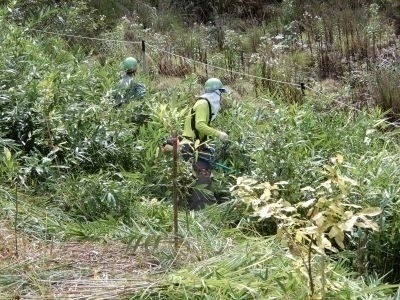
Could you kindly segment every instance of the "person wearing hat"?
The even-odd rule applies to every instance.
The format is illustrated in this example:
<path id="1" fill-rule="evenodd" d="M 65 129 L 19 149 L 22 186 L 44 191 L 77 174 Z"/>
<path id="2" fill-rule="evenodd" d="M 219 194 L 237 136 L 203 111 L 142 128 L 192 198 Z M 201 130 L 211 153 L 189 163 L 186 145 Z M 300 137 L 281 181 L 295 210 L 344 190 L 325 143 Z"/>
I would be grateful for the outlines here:
<path id="1" fill-rule="evenodd" d="M 115 107 L 120 107 L 124 104 L 129 103 L 133 99 L 142 99 L 146 94 L 146 87 L 142 83 L 134 81 L 134 75 L 136 74 L 138 65 L 137 60 L 133 57 L 126 57 L 122 63 L 123 68 L 125 72 L 124 76 L 119 81 L 115 90 L 114 99 L 115 103 Z"/>
<path id="2" fill-rule="evenodd" d="M 212 159 L 214 150 L 206 144 L 210 138 L 217 138 L 223 142 L 228 141 L 229 137 L 227 133 L 210 126 L 210 123 L 217 117 L 220 110 L 222 94 L 227 93 L 227 90 L 218 78 L 210 78 L 205 82 L 204 89 L 204 93 L 196 99 L 195 103 L 191 109 L 185 120 L 182 140 L 180 143 L 181 153 L 184 160 L 192 162 L 194 173 L 196 177 L 196 186 L 203 185 L 208 192 L 205 192 L 195 187 L 188 202 L 188 208 L 195 210 L 203 208 L 208 204 L 215 202 L 215 198 L 210 189 L 212 178 Z"/>

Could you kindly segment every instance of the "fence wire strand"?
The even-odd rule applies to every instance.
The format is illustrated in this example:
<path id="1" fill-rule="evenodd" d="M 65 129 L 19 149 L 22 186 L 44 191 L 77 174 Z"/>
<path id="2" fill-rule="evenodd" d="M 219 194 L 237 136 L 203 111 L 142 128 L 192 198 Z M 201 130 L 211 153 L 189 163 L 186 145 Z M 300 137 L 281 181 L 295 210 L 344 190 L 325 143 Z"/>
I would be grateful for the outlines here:
<path id="1" fill-rule="evenodd" d="M 131 44 L 140 44 L 143 42 L 130 41 L 113 39 L 101 38 L 90 37 L 79 35 L 75 35 L 71 34 L 61 33 L 50 31 L 35 29 L 30 28 L 29 30 L 42 33 L 60 36 L 76 38 L 83 39 L 99 41 L 112 42 L 124 43 Z"/>
<path id="2" fill-rule="evenodd" d="M 349 108 L 360 113 L 362 111 L 356 107 L 339 100 L 329 97 L 323 93 L 315 89 L 308 85 L 277 80 L 273 79 L 242 72 L 231 70 L 221 67 L 213 65 L 200 61 L 159 48 L 152 44 L 145 42 L 146 46 L 154 51 L 158 51 L 181 59 L 195 64 L 203 65 L 204 67 L 222 71 L 227 73 L 234 74 L 245 77 L 262 80 L 296 87 L 301 88 L 305 87 L 306 89 L 311 91 L 317 94 Z M 109 42 L 113 42 L 129 44 L 142 44 L 144 41 L 131 41 L 114 39 L 90 37 L 79 35 L 70 34 L 50 31 L 37 29 L 29 28 L 30 31 L 38 32 L 46 34 L 83 39 L 98 41 Z M 385 120 L 386 124 L 394 126 L 395 128 L 399 128 L 400 126 L 399 124 L 393 123 Z M 148 56 L 146 52 L 146 56 Z"/>
<path id="3" fill-rule="evenodd" d="M 205 63 L 191 58 L 180 55 L 177 54 L 163 49 L 158 48 L 148 43 L 145 44 L 154 50 L 157 50 L 166 54 L 194 63 L 202 65 L 206 67 L 208 67 L 226 72 L 231 73 L 245 77 L 249 77 L 250 78 L 263 80 L 277 83 L 295 86 L 297 87 L 301 87 L 301 84 L 294 83 L 276 80 L 269 78 L 254 75 L 237 71 L 231 70 L 217 66 Z"/>

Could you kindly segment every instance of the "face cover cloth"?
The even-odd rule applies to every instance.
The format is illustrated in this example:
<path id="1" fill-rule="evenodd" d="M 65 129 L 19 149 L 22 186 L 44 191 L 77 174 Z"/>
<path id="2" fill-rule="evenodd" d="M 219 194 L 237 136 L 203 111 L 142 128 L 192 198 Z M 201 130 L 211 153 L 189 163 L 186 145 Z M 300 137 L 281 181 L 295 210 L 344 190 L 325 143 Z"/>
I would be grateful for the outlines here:
<path id="1" fill-rule="evenodd" d="M 200 96 L 201 98 L 205 98 L 206 99 L 210 102 L 212 115 L 211 117 L 211 121 L 215 119 L 220 109 L 220 101 L 221 97 L 220 96 L 220 91 L 213 91 L 215 92 L 206 93 Z"/>

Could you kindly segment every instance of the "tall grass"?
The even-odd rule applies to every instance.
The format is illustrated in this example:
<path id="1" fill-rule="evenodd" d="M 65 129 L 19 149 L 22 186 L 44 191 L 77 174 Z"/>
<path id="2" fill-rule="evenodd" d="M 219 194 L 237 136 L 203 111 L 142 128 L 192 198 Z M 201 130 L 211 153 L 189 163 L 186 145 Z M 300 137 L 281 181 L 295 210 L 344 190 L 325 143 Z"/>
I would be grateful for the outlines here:
<path id="1" fill-rule="evenodd" d="M 0 139 L 1 215 L 5 228 L 10 227 L 18 209 L 17 230 L 0 236 L 25 235 L 25 245 L 45 244 L 47 255 L 56 244 L 80 240 L 77 249 L 86 251 L 84 241 L 99 242 L 102 247 L 116 243 L 114 263 L 122 252 L 138 264 L 147 266 L 147 278 L 138 275 L 136 286 L 125 272 L 110 275 L 112 279 L 101 283 L 117 289 L 117 294 L 108 294 L 90 280 L 82 280 L 81 293 L 100 297 L 167 298 L 191 298 L 252 299 L 272 297 L 284 299 L 306 298 L 309 293 L 307 279 L 299 266 L 293 268 L 293 259 L 287 248 L 279 246 L 273 236 L 276 228 L 268 222 L 257 224 L 231 201 L 199 212 L 187 213 L 182 206 L 179 216 L 179 238 L 182 245 L 178 251 L 172 246 L 171 171 L 171 158 L 160 154 L 159 145 L 174 130 L 181 130 L 183 117 L 195 99 L 193 95 L 201 92 L 204 74 L 191 74 L 177 80 L 137 76 L 148 85 L 149 93 L 144 104 L 133 102 L 117 111 L 107 93 L 118 79 L 119 61 L 112 58 L 100 61 L 57 37 L 30 34 L 21 27 L 5 22 L 6 10 L 1 10 L 2 45 L 0 78 L 1 82 Z M 378 109 L 349 110 L 338 105 L 336 94 L 323 97 L 308 90 L 304 96 L 300 91 L 276 84 L 250 83 L 227 72 L 226 79 L 234 86 L 241 85 L 241 98 L 231 95 L 214 126 L 228 131 L 231 141 L 226 144 L 214 141 L 219 162 L 231 167 L 231 172 L 216 171 L 216 187 L 226 200 L 234 199 L 229 191 L 237 176 L 249 176 L 259 180 L 288 181 L 282 195 L 293 204 L 301 200 L 301 187 L 321 183 L 320 167 L 335 154 L 342 154 L 348 163 L 344 173 L 358 182 L 358 188 L 349 196 L 353 204 L 382 207 L 383 213 L 379 220 L 381 233 L 368 234 L 367 244 L 361 234 L 347 237 L 350 251 L 337 256 L 325 266 L 327 294 L 331 299 L 388 299 L 391 288 L 371 274 L 377 273 L 379 278 L 392 271 L 393 276 L 386 278 L 398 282 L 398 199 L 400 184 L 398 131 L 389 131 L 385 128 L 384 113 Z M 53 256 L 29 259 L 29 251 L 20 251 L 20 260 L 13 262 L 9 255 L 1 268 L 2 292 L 8 296 L 67 297 L 68 280 L 92 275 L 94 280 L 99 273 L 87 265 L 71 276 L 71 270 L 79 260 L 71 258 L 70 264 L 49 265 Z M 296 52 L 297 57 L 290 59 L 282 53 L 275 53 L 272 66 L 252 65 L 254 69 L 269 76 L 289 80 L 312 67 L 309 56 Z M 233 70 L 242 66 L 239 44 L 241 36 L 232 32 L 223 54 L 214 56 Z M 183 197 L 191 178 L 187 166 L 180 166 L 180 180 Z M 139 112 L 139 107 L 148 113 L 149 121 L 139 126 L 132 121 Z M 189 51 L 191 45 L 201 52 L 199 39 L 193 39 L 193 44 L 181 44 L 183 51 Z M 57 294 L 52 283 L 43 278 L 50 277 L 65 290 Z M 273 43 L 266 42 L 263 55 L 273 54 Z M 115 283 L 123 277 L 132 289 L 124 289 Z M 303 61 L 296 71 L 290 72 L 290 63 L 297 60 Z M 356 264 L 342 262 L 347 256 L 356 258 Z M 162 84 L 168 85 L 161 92 L 155 87 Z M 20 295 L 14 295 L 13 289 L 20 289 Z M 14 191 L 17 186 L 19 208 Z M 0 250 L 7 254 L 7 246 Z"/>

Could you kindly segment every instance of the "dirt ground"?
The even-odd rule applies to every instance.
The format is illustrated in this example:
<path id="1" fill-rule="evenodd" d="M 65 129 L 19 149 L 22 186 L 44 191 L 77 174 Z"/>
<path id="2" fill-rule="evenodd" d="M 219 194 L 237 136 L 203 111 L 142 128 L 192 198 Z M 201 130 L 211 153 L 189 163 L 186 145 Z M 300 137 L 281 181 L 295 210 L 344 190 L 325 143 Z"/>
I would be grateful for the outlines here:
<path id="1" fill-rule="evenodd" d="M 143 253 L 127 253 L 125 245 L 117 242 L 107 243 L 96 243 L 84 241 L 51 243 L 33 239 L 21 233 L 15 234 L 14 230 L 0 223 L 0 295 L 6 296 L 3 299 L 121 299 L 143 288 L 149 288 L 153 283 L 146 279 L 150 273 L 154 274 L 161 268 L 159 263 L 153 256 Z"/>

